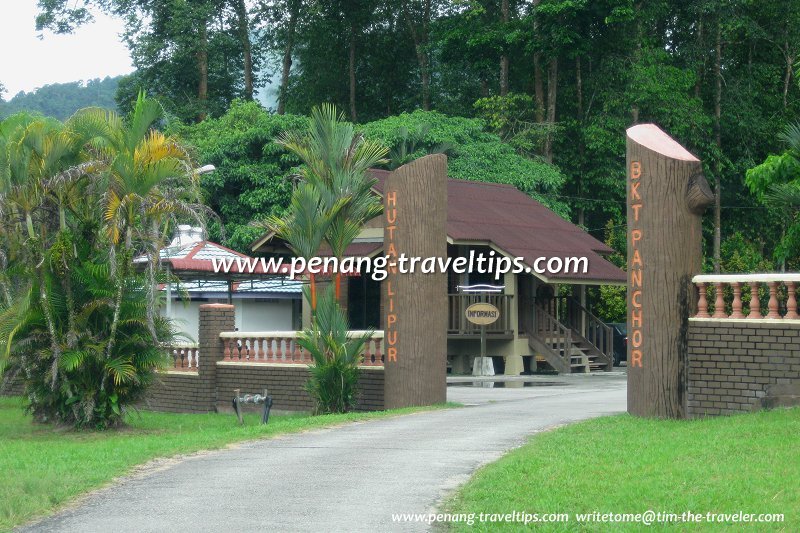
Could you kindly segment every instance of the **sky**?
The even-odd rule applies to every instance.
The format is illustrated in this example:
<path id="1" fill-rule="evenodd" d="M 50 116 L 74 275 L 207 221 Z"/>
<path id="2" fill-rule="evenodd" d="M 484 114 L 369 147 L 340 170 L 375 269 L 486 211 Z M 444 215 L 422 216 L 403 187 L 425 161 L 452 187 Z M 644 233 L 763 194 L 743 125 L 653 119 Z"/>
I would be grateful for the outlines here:
<path id="1" fill-rule="evenodd" d="M 129 73 L 133 71 L 127 48 L 118 35 L 124 30 L 122 21 L 95 12 L 95 21 L 80 28 L 70 35 L 56 35 L 49 32 L 37 32 L 35 28 L 35 17 L 37 13 L 37 0 L 0 0 L 0 82 L 6 87 L 5 100 L 9 99 L 21 90 L 29 91 L 47 84 L 86 80 Z"/>

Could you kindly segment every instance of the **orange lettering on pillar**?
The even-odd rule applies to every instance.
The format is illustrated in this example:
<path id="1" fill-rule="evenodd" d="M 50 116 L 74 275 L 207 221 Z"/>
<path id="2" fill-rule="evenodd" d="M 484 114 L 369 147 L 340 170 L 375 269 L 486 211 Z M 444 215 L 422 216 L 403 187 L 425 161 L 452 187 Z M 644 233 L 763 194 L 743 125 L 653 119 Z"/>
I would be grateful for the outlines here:
<path id="1" fill-rule="evenodd" d="M 631 328 L 641 328 L 642 324 L 642 312 L 641 308 L 637 309 L 633 309 L 631 313 Z"/>
<path id="2" fill-rule="evenodd" d="M 632 161 L 631 164 L 631 180 L 638 180 L 641 176 L 641 166 L 640 162 L 636 161 Z"/>
<path id="3" fill-rule="evenodd" d="M 643 355 L 642 308 L 643 286 L 643 274 L 644 262 L 639 247 L 644 237 L 642 229 L 638 225 L 643 204 L 639 189 L 641 185 L 642 171 L 641 161 L 631 161 L 629 171 L 629 192 L 628 196 L 629 208 L 629 262 L 628 266 L 630 303 L 629 308 L 629 322 L 631 345 L 629 367 L 642 367 Z"/>
<path id="4" fill-rule="evenodd" d="M 386 254 L 389 258 L 389 263 L 387 267 L 387 272 L 392 275 L 397 274 L 396 262 L 398 255 L 395 245 L 395 232 L 398 214 L 397 205 L 397 191 L 387 191 L 385 197 L 385 236 Z M 398 340 L 397 325 L 398 318 L 395 312 L 395 292 L 391 276 L 386 282 L 386 294 L 387 300 L 386 305 L 388 312 L 386 316 L 385 333 L 385 341 L 387 346 L 386 355 L 386 362 L 397 362 L 397 344 Z"/>

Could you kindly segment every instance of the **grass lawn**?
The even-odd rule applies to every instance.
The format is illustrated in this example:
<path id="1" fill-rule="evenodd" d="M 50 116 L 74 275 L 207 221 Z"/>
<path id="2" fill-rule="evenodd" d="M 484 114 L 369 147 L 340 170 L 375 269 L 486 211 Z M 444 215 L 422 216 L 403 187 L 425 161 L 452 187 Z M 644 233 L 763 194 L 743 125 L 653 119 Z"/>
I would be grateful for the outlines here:
<path id="1" fill-rule="evenodd" d="M 687 511 L 698 513 L 784 513 L 786 522 L 773 524 L 749 524 L 749 531 L 775 530 L 800 531 L 800 408 L 690 421 L 662 421 L 639 419 L 626 415 L 601 418 L 572 425 L 532 437 L 529 443 L 480 470 L 446 505 L 445 511 L 456 513 L 506 513 L 517 511 L 532 513 L 571 513 L 570 523 L 537 528 L 552 531 L 596 530 L 607 531 L 646 529 L 642 524 L 577 524 L 574 514 L 587 512 L 642 513 L 648 510 L 679 513 Z M 455 531 L 520 530 L 520 524 L 477 524 L 472 525 L 450 523 Z M 721 529 L 708 525 L 679 524 L 670 526 L 670 530 Z M 727 528 L 742 529 L 744 524 L 728 524 Z"/>
<path id="2" fill-rule="evenodd" d="M 390 411 L 319 416 L 315 417 L 306 415 L 271 416 L 268 426 L 259 425 L 259 415 L 245 415 L 245 426 L 239 426 L 234 414 L 174 414 L 143 411 L 129 415 L 127 428 L 117 431 L 95 432 L 80 432 L 60 430 L 34 424 L 22 412 L 22 398 L 0 398 L 0 532 L 53 510 L 77 496 L 129 472 L 131 468 L 152 459 L 222 447 L 230 443 L 334 425 L 345 422 L 367 420 L 389 415 L 410 413 L 422 409 L 416 408 Z"/>

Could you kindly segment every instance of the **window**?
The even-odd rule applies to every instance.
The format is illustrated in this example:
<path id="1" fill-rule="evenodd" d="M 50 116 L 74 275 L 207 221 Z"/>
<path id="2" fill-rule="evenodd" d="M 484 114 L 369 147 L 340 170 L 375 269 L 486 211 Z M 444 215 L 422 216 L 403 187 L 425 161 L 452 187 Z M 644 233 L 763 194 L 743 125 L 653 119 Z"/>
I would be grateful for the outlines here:
<path id="1" fill-rule="evenodd" d="M 381 318 L 381 309 L 380 305 L 381 295 L 381 283 L 373 280 L 371 276 L 365 275 L 366 276 L 352 277 L 348 278 L 348 304 L 347 309 L 349 322 L 352 329 L 362 330 L 372 328 L 376 329 L 380 328 Z"/>

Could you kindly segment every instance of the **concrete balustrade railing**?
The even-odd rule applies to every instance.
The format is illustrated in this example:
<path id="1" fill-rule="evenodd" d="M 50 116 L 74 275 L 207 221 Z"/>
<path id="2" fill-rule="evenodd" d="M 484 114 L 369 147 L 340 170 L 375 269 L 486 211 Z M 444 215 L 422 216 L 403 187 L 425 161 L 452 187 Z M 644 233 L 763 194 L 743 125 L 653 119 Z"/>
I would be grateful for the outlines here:
<path id="1" fill-rule="evenodd" d="M 167 370 L 174 371 L 187 371 L 196 372 L 199 367 L 199 349 L 197 344 L 187 343 L 183 344 L 172 344 L 166 348 L 168 352 L 171 356 L 174 364 Z"/>
<path id="2" fill-rule="evenodd" d="M 796 291 L 797 287 L 800 282 L 800 273 L 770 273 L 768 274 L 751 274 L 701 275 L 695 276 L 692 280 L 698 291 L 698 298 L 696 318 L 709 318 L 794 320 L 799 318 Z M 769 297 L 766 309 L 762 309 L 759 292 L 763 286 Z M 726 286 L 731 288 L 729 300 L 731 312 L 726 312 Z M 712 287 L 713 297 L 709 298 L 707 294 L 707 287 Z M 709 300 L 713 300 L 713 313 L 709 313 Z M 748 310 L 747 314 L 743 311 L 746 304 Z"/>
<path id="3" fill-rule="evenodd" d="M 221 332 L 220 335 L 224 349 L 224 361 L 275 364 L 312 364 L 312 356 L 297 343 L 298 331 L 246 332 Z M 375 331 L 364 347 L 362 366 L 383 366 L 383 358 L 382 347 L 384 334 L 382 330 Z M 353 330 L 347 335 L 352 338 L 363 336 L 366 331 Z"/>

